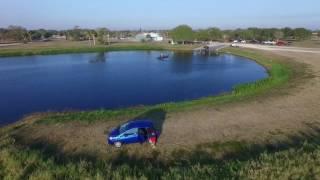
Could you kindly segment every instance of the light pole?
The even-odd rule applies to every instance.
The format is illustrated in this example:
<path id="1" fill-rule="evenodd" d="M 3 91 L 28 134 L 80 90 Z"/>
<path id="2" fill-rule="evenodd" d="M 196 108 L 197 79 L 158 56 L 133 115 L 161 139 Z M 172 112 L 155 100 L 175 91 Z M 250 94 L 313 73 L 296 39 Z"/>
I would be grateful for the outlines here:
<path id="1" fill-rule="evenodd" d="M 107 37 L 107 44 L 110 45 L 110 41 L 109 40 L 110 36 L 108 32 Z"/>

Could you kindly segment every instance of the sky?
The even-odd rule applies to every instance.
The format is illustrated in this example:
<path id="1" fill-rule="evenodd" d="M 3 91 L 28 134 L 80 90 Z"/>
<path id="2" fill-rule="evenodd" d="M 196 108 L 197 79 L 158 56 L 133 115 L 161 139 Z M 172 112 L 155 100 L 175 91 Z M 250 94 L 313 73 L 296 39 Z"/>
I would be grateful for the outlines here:
<path id="1" fill-rule="evenodd" d="M 211 27 L 218 27 L 222 29 L 230 29 L 252 27 L 303 27 L 311 29 L 320 29 L 320 0 L 0 0 L 0 27 L 6 27 L 10 25 L 19 25 L 31 29 L 45 28 L 46 29 L 70 29 L 77 25 L 83 28 L 89 28 L 106 27 L 113 30 L 121 30 L 148 29 L 169 29 L 181 24 L 187 24 L 191 26 L 195 29 Z"/>

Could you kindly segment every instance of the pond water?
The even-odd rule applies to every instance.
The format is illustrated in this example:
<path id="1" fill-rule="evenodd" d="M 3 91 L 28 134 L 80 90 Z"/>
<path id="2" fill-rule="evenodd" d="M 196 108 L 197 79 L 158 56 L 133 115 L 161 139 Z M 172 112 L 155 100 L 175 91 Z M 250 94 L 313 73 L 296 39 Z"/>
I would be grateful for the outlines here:
<path id="1" fill-rule="evenodd" d="M 122 52 L 90 53 L 36 56 L 16 57 L 0 58 L 0 124 L 4 125 L 18 120 L 27 114 L 38 112 L 72 110 L 87 110 L 103 108 L 117 108 L 141 105 L 146 105 L 195 99 L 207 96 L 216 95 L 226 92 L 231 91 L 234 86 L 239 84 L 252 82 L 268 77 L 267 70 L 255 62 L 244 58 L 231 55 L 203 56 L 187 53 L 169 53 L 169 58 L 164 60 L 157 59 L 161 52 L 153 51 L 126 51 Z"/>

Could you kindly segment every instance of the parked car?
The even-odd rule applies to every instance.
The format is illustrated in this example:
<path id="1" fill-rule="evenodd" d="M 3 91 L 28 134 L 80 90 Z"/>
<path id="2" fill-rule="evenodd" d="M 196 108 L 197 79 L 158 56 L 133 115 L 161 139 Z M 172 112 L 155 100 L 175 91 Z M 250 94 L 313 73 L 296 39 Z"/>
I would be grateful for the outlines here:
<path id="1" fill-rule="evenodd" d="M 277 47 L 278 46 L 287 46 L 288 44 L 288 42 L 287 41 L 279 40 L 276 42 Z"/>
<path id="2" fill-rule="evenodd" d="M 276 42 L 274 41 L 264 41 L 263 44 L 268 45 L 276 45 Z"/>
<path id="3" fill-rule="evenodd" d="M 229 46 L 234 47 L 239 47 L 239 45 L 235 43 L 233 43 Z"/>
<path id="4" fill-rule="evenodd" d="M 153 122 L 150 120 L 134 120 L 127 122 L 111 130 L 111 131 L 108 136 L 108 144 L 113 145 L 116 147 L 121 147 L 122 144 L 141 143 L 143 143 L 149 140 L 150 140 L 150 135 L 155 136 L 156 136 L 157 139 L 160 134 L 159 132 L 155 130 Z"/>
<path id="5" fill-rule="evenodd" d="M 254 40 L 250 40 L 249 43 L 254 44 L 260 44 L 261 42 L 257 40 L 253 39 Z"/>

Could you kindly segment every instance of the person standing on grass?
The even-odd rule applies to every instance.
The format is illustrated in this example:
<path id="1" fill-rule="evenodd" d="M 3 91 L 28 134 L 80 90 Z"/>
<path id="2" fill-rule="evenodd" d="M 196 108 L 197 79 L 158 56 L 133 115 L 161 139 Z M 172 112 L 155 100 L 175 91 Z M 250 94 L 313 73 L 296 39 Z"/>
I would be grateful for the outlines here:
<path id="1" fill-rule="evenodd" d="M 147 132 L 148 141 L 151 145 L 153 149 L 154 148 L 156 147 L 157 140 L 158 136 L 157 138 L 157 134 L 156 130 L 152 129 L 148 129 Z"/>

